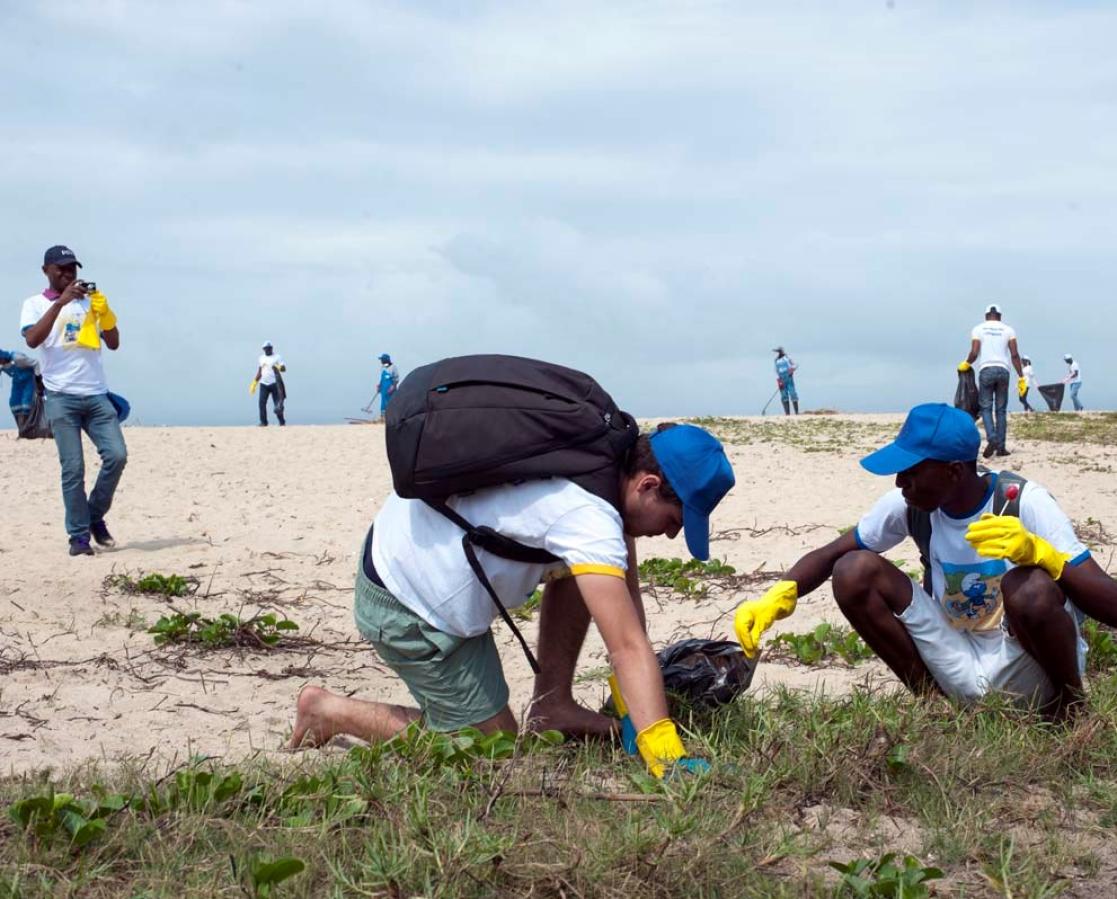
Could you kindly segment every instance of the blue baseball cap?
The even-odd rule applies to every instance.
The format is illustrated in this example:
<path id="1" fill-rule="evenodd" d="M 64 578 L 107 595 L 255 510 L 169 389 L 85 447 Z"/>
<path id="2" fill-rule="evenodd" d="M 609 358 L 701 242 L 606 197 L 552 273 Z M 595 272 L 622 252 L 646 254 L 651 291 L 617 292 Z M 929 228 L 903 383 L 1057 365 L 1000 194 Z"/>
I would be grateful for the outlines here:
<path id="1" fill-rule="evenodd" d="M 386 353 L 382 353 L 379 357 L 379 361 L 384 362 L 390 362 L 391 360 L 390 355 Z"/>
<path id="2" fill-rule="evenodd" d="M 684 424 L 668 428 L 651 435 L 650 442 L 653 453 L 670 485 L 682 501 L 684 533 L 688 549 L 695 558 L 704 561 L 709 558 L 709 515 L 735 483 L 734 473 L 721 444 L 715 437 L 699 427 Z"/>
<path id="3" fill-rule="evenodd" d="M 929 403 L 914 407 L 909 413 L 895 441 L 863 458 L 859 463 L 869 472 L 879 475 L 894 475 L 929 459 L 946 462 L 964 462 L 977 460 L 980 447 L 980 435 L 972 417 L 964 411 L 943 403 Z"/>
<path id="4" fill-rule="evenodd" d="M 82 266 L 75 253 L 69 248 L 63 245 L 56 245 L 47 249 L 44 254 L 44 260 L 43 265 L 53 264 L 64 265 L 75 264 L 80 268 Z"/>

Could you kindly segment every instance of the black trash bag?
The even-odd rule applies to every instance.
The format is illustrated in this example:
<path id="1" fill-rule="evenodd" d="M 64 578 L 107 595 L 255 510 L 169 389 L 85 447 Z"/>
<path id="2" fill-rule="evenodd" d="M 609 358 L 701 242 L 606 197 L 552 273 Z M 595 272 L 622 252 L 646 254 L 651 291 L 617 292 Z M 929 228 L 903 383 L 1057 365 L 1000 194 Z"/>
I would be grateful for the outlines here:
<path id="1" fill-rule="evenodd" d="M 1057 383 L 1055 384 L 1039 385 L 1038 390 L 1043 397 L 1050 411 L 1058 413 L 1061 409 L 1061 405 L 1064 397 L 1065 387 L 1064 383 Z"/>
<path id="2" fill-rule="evenodd" d="M 975 419 L 980 415 L 978 388 L 975 375 L 972 368 L 965 371 L 958 371 L 958 381 L 953 406 L 962 410 Z"/>
<path id="3" fill-rule="evenodd" d="M 758 662 L 745 656 L 738 642 L 700 639 L 688 639 L 670 645 L 657 653 L 666 691 L 695 706 L 712 707 L 730 702 L 749 687 Z"/>
<path id="4" fill-rule="evenodd" d="M 18 429 L 18 438 L 27 439 L 53 439 L 53 433 L 46 413 L 44 388 L 41 378 L 37 378 L 36 390 L 32 400 L 31 410 L 21 423 Z"/>

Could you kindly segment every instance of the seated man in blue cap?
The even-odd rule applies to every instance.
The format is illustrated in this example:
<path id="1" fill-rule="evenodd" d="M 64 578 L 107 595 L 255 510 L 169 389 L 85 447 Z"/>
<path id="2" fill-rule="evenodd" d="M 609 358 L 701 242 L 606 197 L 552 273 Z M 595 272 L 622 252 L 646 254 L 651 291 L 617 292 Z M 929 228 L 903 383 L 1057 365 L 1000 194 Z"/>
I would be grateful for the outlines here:
<path id="1" fill-rule="evenodd" d="M 802 557 L 762 599 L 743 602 L 736 612 L 735 628 L 746 654 L 755 655 L 763 632 L 793 611 L 797 601 L 831 577 L 835 601 L 852 626 L 910 690 L 919 694 L 938 691 L 963 702 L 975 701 L 990 691 L 1003 692 L 1057 720 L 1073 712 L 1082 698 L 1085 647 L 1078 630 L 1080 611 L 1109 624 L 1117 623 L 1117 583 L 1105 573 L 1077 537 L 1071 522 L 1044 487 L 1009 473 L 986 472 L 976 467 L 981 438 L 971 417 L 946 404 L 924 404 L 912 409 L 895 441 L 860 460 L 871 474 L 895 476 L 895 485 L 861 519 L 856 528 Z M 924 534 L 929 577 L 922 586 L 880 555 L 910 536 L 918 542 Z"/>
<path id="2" fill-rule="evenodd" d="M 674 767 L 701 770 L 701 760 L 689 759 L 669 714 L 661 672 L 646 632 L 644 610 L 636 574 L 635 537 L 665 535 L 673 539 L 683 529 L 690 552 L 700 560 L 709 558 L 709 515 L 735 482 L 732 468 L 718 439 L 693 425 L 662 425 L 656 433 L 641 435 L 616 467 L 620 500 L 616 506 L 571 480 L 557 477 L 516 482 L 452 496 L 448 503 L 465 520 L 489 522 L 524 546 L 547 550 L 557 561 L 546 563 L 516 561 L 489 554 L 480 556 L 488 579 L 519 606 L 544 582 L 538 641 L 538 667 L 527 725 L 535 730 L 554 729 L 575 737 L 610 736 L 618 723 L 577 703 L 572 694 L 576 664 L 591 619 L 601 634 L 625 698 L 638 749 L 653 774 L 662 776 Z M 473 726 L 486 732 L 518 729 L 491 626 L 498 612 L 462 553 L 462 529 L 422 500 L 402 498 L 393 491 L 377 515 L 362 552 L 357 574 L 355 613 L 358 630 L 407 687 L 419 708 L 361 700 L 309 686 L 299 694 L 291 747 L 320 744 L 341 733 L 371 740 L 387 740 L 417 719 L 432 730 L 447 732 Z"/>

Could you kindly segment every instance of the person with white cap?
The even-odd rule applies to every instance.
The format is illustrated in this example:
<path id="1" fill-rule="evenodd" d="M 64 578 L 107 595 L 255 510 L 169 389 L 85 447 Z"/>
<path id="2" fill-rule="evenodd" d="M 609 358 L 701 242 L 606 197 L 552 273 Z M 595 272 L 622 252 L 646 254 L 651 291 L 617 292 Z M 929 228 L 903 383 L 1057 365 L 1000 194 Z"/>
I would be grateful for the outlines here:
<path id="1" fill-rule="evenodd" d="M 1024 388 L 1019 394 L 1019 398 L 1023 407 L 1026 412 L 1032 412 L 1036 411 L 1028 401 L 1028 396 L 1030 389 L 1034 387 L 1038 389 L 1038 385 L 1035 378 L 1031 359 L 1027 356 L 1021 356 L 1022 366 L 1022 375 L 1025 381 Z"/>
<path id="2" fill-rule="evenodd" d="M 986 308 L 985 319 L 971 331 L 971 347 L 967 358 L 959 364 L 958 371 L 965 371 L 976 366 L 980 408 L 987 444 L 982 454 L 984 458 L 1009 455 L 1006 445 L 1008 391 L 1011 365 L 1018 375 L 1017 394 L 1023 396 L 1028 386 L 1021 363 L 1014 329 L 1002 321 L 1002 311 L 998 304 L 991 304 Z"/>
<path id="3" fill-rule="evenodd" d="M 1074 406 L 1075 411 L 1083 411 L 1084 407 L 1077 397 L 1082 383 L 1080 367 L 1070 354 L 1065 354 L 1063 358 L 1068 367 L 1068 372 L 1063 382 L 1068 385 L 1070 396 Z"/>
<path id="4" fill-rule="evenodd" d="M 258 367 L 249 389 L 250 394 L 255 393 L 259 385 L 260 390 L 258 399 L 259 425 L 264 427 L 268 425 L 266 405 L 268 397 L 272 397 L 273 407 L 280 426 L 285 426 L 284 408 L 286 393 L 281 374 L 286 368 L 281 356 L 275 352 L 271 341 L 265 341 L 262 347 L 263 352 L 258 361 Z"/>

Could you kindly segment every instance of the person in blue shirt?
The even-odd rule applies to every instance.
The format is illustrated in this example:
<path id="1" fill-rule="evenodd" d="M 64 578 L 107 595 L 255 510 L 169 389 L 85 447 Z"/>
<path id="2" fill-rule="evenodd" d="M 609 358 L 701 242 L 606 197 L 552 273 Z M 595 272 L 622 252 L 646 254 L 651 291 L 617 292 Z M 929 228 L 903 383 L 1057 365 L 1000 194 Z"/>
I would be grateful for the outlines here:
<path id="1" fill-rule="evenodd" d="M 378 357 L 382 367 L 374 396 L 379 395 L 381 404 L 380 409 L 382 419 L 386 413 L 386 409 L 399 384 L 400 378 L 398 371 L 389 354 L 384 353 Z"/>
<path id="2" fill-rule="evenodd" d="M 30 414 L 36 390 L 37 364 L 33 359 L 21 353 L 0 350 L 0 371 L 12 377 L 12 387 L 9 400 L 9 405 L 18 429 L 22 428 L 26 417 Z"/>
<path id="3" fill-rule="evenodd" d="M 774 364 L 781 401 L 785 414 L 790 416 L 792 405 L 795 413 L 799 415 L 799 400 L 794 381 L 794 376 L 797 366 L 781 346 L 774 349 L 776 356 Z"/>

